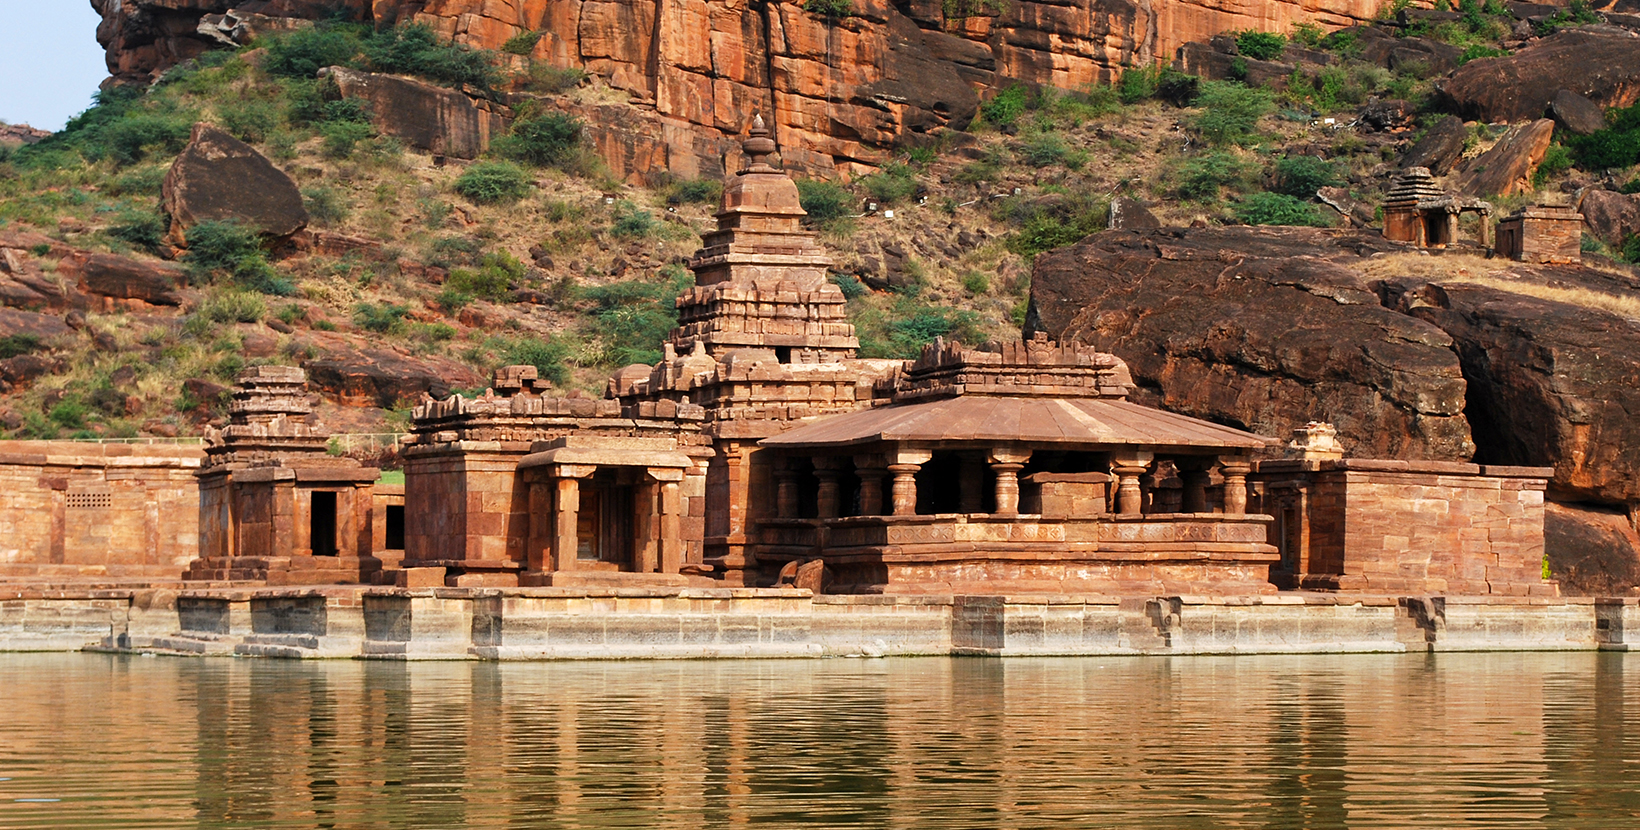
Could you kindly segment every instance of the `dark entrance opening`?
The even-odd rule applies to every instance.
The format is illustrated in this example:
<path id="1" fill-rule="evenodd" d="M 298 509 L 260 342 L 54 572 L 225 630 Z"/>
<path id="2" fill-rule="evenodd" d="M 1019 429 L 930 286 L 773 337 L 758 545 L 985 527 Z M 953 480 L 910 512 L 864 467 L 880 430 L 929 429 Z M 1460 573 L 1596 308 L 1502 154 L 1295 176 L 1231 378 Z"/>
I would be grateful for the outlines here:
<path id="1" fill-rule="evenodd" d="M 384 548 L 390 550 L 404 550 L 404 507 L 400 505 L 387 505 L 385 516 L 385 537 Z"/>
<path id="2" fill-rule="evenodd" d="M 325 491 L 314 491 L 312 495 L 310 522 L 310 542 L 313 555 L 335 555 L 337 551 L 337 493 Z"/>

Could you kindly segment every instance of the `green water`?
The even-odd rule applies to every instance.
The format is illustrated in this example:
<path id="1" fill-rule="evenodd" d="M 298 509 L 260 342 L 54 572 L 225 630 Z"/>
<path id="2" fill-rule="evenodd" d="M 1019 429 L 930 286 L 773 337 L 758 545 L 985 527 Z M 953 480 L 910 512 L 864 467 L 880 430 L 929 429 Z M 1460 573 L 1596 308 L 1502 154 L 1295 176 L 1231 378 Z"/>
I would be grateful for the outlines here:
<path id="1" fill-rule="evenodd" d="M 1640 656 L 1569 653 L 1417 656 L 1272 656 L 1227 658 L 949 659 L 495 664 L 144 658 L 97 655 L 0 655 L 0 828 L 167 827 L 522 828 L 809 826 L 888 828 L 1631 828 L 1640 827 Z"/>

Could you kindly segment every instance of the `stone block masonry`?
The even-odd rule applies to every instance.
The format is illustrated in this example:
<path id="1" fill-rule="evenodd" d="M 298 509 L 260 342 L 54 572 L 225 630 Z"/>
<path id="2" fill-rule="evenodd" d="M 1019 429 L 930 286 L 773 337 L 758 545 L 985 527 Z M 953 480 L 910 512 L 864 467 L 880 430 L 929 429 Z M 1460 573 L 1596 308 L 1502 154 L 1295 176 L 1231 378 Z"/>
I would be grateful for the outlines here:
<path id="1" fill-rule="evenodd" d="M 105 444 L 59 441 L 7 441 L 0 444 L 0 578 L 67 579 L 176 579 L 198 551 L 199 490 L 195 477 L 205 454 L 198 446 Z"/>
<path id="2" fill-rule="evenodd" d="M 912 655 L 1037 656 L 1539 650 L 1628 650 L 1640 626 L 1640 598 L 1416 597 L 1294 593 L 1249 597 L 967 596 L 814 596 L 803 588 L 405 589 L 353 586 L 313 588 L 210 589 L 0 590 L 0 650 L 93 650 L 295 658 L 468 659 L 484 660 L 761 658 Z"/>

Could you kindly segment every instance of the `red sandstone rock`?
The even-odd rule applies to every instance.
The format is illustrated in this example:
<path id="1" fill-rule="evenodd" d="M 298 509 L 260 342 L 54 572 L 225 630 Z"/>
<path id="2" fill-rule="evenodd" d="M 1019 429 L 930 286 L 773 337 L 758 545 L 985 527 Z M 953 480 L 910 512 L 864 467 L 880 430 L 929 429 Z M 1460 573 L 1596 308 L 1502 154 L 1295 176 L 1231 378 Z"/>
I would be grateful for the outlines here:
<path id="1" fill-rule="evenodd" d="M 1560 127 L 1574 134 L 1585 135 L 1591 134 L 1607 127 L 1603 109 L 1582 95 L 1562 88 L 1555 95 L 1550 104 L 1549 112 Z"/>
<path id="2" fill-rule="evenodd" d="M 1383 308 L 1349 266 L 1363 255 L 1397 248 L 1377 234 L 1304 229 L 1239 227 L 1105 232 L 1036 258 L 1027 328 L 1124 356 L 1139 386 L 1134 401 L 1270 435 L 1285 435 L 1313 420 L 1334 422 L 1352 455 L 1377 458 L 1466 459 L 1474 449 L 1463 413 L 1465 386 L 1451 338 L 1436 327 Z"/>
<path id="3" fill-rule="evenodd" d="M 176 306 L 181 304 L 183 299 L 179 289 L 186 284 L 186 273 L 176 266 L 111 254 L 79 252 L 59 263 L 59 273 L 78 279 L 81 290 L 104 296 L 125 299 L 134 299 L 155 305 Z"/>
<path id="4" fill-rule="evenodd" d="M 1549 148 L 1554 130 L 1554 121 L 1547 119 L 1540 119 L 1530 124 L 1514 128 L 1486 152 L 1467 163 L 1459 170 L 1454 189 L 1463 194 L 1478 196 L 1510 195 L 1534 190 L 1532 176 Z"/>
<path id="5" fill-rule="evenodd" d="M 202 122 L 195 125 L 189 145 L 170 167 L 162 186 L 162 206 L 170 218 L 169 238 L 180 245 L 186 245 L 185 230 L 205 221 L 237 221 L 268 236 L 283 237 L 305 228 L 308 218 L 300 193 L 292 180 L 253 148 L 214 126 Z"/>
<path id="6" fill-rule="evenodd" d="M 1631 236 L 1640 232 L 1640 194 L 1624 194 L 1603 190 L 1590 190 L 1584 194 L 1579 207 L 1589 233 L 1609 245 L 1620 246 Z"/>
<path id="7" fill-rule="evenodd" d="M 326 343 L 322 357 L 306 362 L 303 367 L 307 370 L 310 382 L 328 398 L 344 405 L 391 408 L 403 401 L 416 401 L 424 392 L 439 397 L 447 396 L 453 387 L 473 387 L 483 381 L 460 363 L 434 358 L 411 358 L 388 350 L 355 350 L 340 343 Z"/>
<path id="8" fill-rule="evenodd" d="M 1601 107 L 1628 107 L 1640 99 L 1640 37 L 1614 30 L 1569 29 L 1535 42 L 1507 57 L 1476 59 L 1457 69 L 1448 80 L 1438 86 L 1442 96 L 1463 116 L 1490 122 L 1513 122 L 1542 117 L 1559 91 L 1568 90 L 1588 98 Z"/>
<path id="9" fill-rule="evenodd" d="M 403 139 L 413 147 L 463 159 L 473 159 L 487 149 L 492 136 L 501 134 L 509 122 L 490 102 L 474 99 L 462 93 L 411 78 L 334 67 L 322 72 L 334 80 L 343 97 L 368 101 L 372 124 L 382 133 Z"/>
<path id="10" fill-rule="evenodd" d="M 1572 595 L 1616 596 L 1625 594 L 1640 582 L 1640 538 L 1625 511 L 1604 509 L 1590 505 L 1546 504 L 1544 529 L 1546 552 L 1553 577 L 1561 582 L 1562 593 Z"/>
<path id="11" fill-rule="evenodd" d="M 1445 176 L 1462 156 L 1468 135 L 1468 129 L 1462 120 L 1454 116 L 1445 116 L 1438 121 L 1409 149 L 1400 162 L 1400 168 L 1426 167 L 1434 176 Z"/>

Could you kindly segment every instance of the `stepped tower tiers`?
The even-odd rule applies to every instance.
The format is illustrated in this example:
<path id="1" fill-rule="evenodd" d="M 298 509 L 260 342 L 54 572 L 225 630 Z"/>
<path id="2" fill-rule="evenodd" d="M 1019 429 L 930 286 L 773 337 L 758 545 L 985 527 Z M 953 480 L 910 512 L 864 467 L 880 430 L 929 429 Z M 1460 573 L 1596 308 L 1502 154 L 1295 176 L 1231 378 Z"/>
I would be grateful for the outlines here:
<path id="1" fill-rule="evenodd" d="M 795 183 L 783 170 L 768 164 L 776 148 L 760 115 L 756 116 L 743 145 L 748 164 L 726 183 L 717 229 L 704 237 L 704 246 L 688 265 L 696 276 L 696 286 L 678 298 L 680 324 L 670 339 L 679 354 L 691 352 L 698 342 L 714 359 L 737 348 L 773 349 L 781 363 L 828 363 L 853 357 L 858 347 L 853 326 L 846 321 L 846 301 L 840 290 L 825 279 L 831 263 L 811 233 L 799 225 L 804 213 Z"/>

